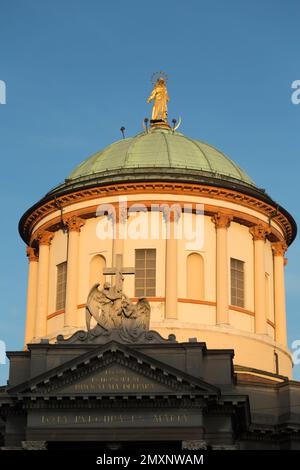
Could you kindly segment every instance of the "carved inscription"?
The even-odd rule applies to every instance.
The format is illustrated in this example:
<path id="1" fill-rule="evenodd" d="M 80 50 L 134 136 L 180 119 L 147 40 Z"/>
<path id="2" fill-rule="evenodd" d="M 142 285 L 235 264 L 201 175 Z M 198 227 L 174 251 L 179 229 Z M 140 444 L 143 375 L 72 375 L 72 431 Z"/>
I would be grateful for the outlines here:
<path id="1" fill-rule="evenodd" d="M 120 393 L 150 392 L 168 390 L 164 385 L 153 381 L 128 369 L 116 366 L 112 366 L 85 379 L 79 382 L 76 382 L 63 389 L 62 392 L 87 393 L 109 393 L 111 392 Z"/>
<path id="2" fill-rule="evenodd" d="M 103 428 L 137 427 L 162 427 L 197 426 L 201 426 L 202 420 L 202 415 L 201 410 L 195 410 L 193 411 L 185 409 L 179 411 L 171 409 L 166 412 L 162 411 L 155 412 L 146 410 L 142 412 L 133 411 L 131 412 L 118 412 L 110 414 L 104 411 L 103 413 L 96 411 L 92 413 L 84 410 L 80 410 L 72 412 L 68 411 L 63 414 L 47 411 L 41 413 L 37 412 L 30 413 L 28 424 L 29 426 L 40 427 L 58 428 L 65 427 L 99 427 Z"/>

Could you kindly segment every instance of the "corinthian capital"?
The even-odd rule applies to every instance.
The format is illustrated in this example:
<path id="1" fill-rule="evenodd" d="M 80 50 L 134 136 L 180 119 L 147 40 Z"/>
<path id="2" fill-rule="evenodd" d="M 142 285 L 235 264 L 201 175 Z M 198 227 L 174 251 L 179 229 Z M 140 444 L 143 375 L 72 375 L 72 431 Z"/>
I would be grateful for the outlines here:
<path id="1" fill-rule="evenodd" d="M 35 252 L 35 249 L 31 247 L 28 246 L 26 249 L 26 254 L 28 258 L 29 262 L 31 262 L 38 261 L 38 257 Z"/>
<path id="2" fill-rule="evenodd" d="M 217 229 L 222 228 L 229 228 L 230 225 L 233 218 L 233 216 L 225 213 L 219 212 L 212 216 L 212 220 L 214 223 Z"/>
<path id="3" fill-rule="evenodd" d="M 276 256 L 280 256 L 284 257 L 285 253 L 287 249 L 287 245 L 285 242 L 281 241 L 277 242 L 272 243 L 272 247 L 273 255 Z"/>
<path id="4" fill-rule="evenodd" d="M 254 241 L 261 240 L 265 241 L 267 236 L 271 231 L 271 228 L 263 224 L 259 224 L 250 228 L 249 230 L 252 236 Z"/>
<path id="5" fill-rule="evenodd" d="M 39 246 L 44 245 L 50 245 L 52 240 L 54 236 L 54 234 L 53 232 L 45 231 L 41 231 L 43 232 L 39 232 L 36 238 L 39 244 Z"/>
<path id="6" fill-rule="evenodd" d="M 69 230 L 69 231 L 73 231 L 80 232 L 81 228 L 85 223 L 85 221 L 79 217 L 74 215 L 74 216 L 69 217 L 65 222 Z"/>

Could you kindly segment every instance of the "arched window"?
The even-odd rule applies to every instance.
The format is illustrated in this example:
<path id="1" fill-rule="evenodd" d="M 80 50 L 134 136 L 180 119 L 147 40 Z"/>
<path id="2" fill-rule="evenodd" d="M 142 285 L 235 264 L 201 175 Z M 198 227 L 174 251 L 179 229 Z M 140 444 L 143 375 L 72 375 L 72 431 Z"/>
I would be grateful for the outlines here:
<path id="1" fill-rule="evenodd" d="M 187 258 L 187 297 L 191 299 L 200 300 L 204 300 L 204 262 L 203 258 L 200 254 L 196 253 L 191 253 Z"/>
<path id="2" fill-rule="evenodd" d="M 103 270 L 106 266 L 106 259 L 101 255 L 96 255 L 91 259 L 90 266 L 90 278 L 89 283 L 90 289 L 94 284 L 98 283 L 103 284 L 104 280 Z"/>

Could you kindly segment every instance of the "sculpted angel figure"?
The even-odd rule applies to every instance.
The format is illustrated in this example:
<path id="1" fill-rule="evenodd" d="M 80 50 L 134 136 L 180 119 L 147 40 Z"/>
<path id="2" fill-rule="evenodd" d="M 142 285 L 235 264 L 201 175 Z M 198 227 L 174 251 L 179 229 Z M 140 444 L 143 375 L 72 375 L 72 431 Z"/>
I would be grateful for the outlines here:
<path id="1" fill-rule="evenodd" d="M 91 332 L 91 320 L 93 317 L 97 324 L 97 334 L 108 334 L 113 330 L 118 330 L 121 337 L 129 341 L 137 338 L 140 334 L 149 330 L 150 316 L 150 304 L 145 298 L 140 298 L 135 305 L 122 291 L 122 289 L 117 289 L 116 286 L 112 286 L 105 282 L 101 291 L 99 283 L 94 285 L 89 294 L 86 307 L 86 322 L 87 330 Z"/>
<path id="2" fill-rule="evenodd" d="M 165 79 L 161 77 L 157 79 L 154 88 L 150 96 L 147 101 L 147 104 L 154 100 L 152 112 L 152 120 L 160 120 L 167 121 L 167 103 L 169 100 Z"/>
<path id="3" fill-rule="evenodd" d="M 150 320 L 150 305 L 148 301 L 144 298 L 139 299 L 136 304 L 133 304 L 130 299 L 125 295 L 121 303 L 121 310 L 119 314 L 122 318 L 122 323 L 121 336 L 133 339 L 137 338 L 140 334 L 149 330 Z"/>
<path id="4" fill-rule="evenodd" d="M 105 282 L 101 291 L 99 288 L 101 284 L 95 284 L 90 291 L 87 301 L 86 310 L 86 322 L 87 330 L 90 331 L 91 319 L 94 318 L 98 325 L 106 331 L 116 327 L 117 313 L 121 306 L 122 291 L 117 289 L 109 283 Z"/>

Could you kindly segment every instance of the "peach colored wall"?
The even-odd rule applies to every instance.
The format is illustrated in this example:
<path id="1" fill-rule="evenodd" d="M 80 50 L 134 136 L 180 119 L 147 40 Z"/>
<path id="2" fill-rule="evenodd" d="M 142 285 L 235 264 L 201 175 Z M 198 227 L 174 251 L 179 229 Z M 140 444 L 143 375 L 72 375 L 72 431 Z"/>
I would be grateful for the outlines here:
<path id="1" fill-rule="evenodd" d="M 187 297 L 191 299 L 204 300 L 204 262 L 203 258 L 201 254 L 196 252 L 192 252 L 187 256 L 186 261 L 186 281 Z"/>
<path id="2" fill-rule="evenodd" d="M 60 314 L 48 320 L 47 324 L 47 328 L 48 334 L 49 335 L 53 338 L 54 338 L 63 331 L 64 323 L 64 314 Z"/>
<path id="3" fill-rule="evenodd" d="M 215 325 L 216 317 L 216 307 L 208 305 L 196 304 L 182 302 L 178 302 L 178 321 L 183 322 L 192 323 L 200 325 Z"/>
<path id="4" fill-rule="evenodd" d="M 77 304 L 85 304 L 90 287 L 90 262 L 97 255 L 104 256 L 108 267 L 112 265 L 113 242 L 109 239 L 99 240 L 96 235 L 97 225 L 104 217 L 89 219 L 81 229 L 79 247 L 79 283 Z M 245 309 L 254 312 L 253 251 L 253 240 L 248 228 L 233 222 L 228 229 L 228 272 L 230 276 L 230 257 L 245 261 Z M 204 301 L 216 302 L 216 238 L 215 227 L 210 217 L 204 216 L 204 244 L 198 252 L 204 259 Z M 134 267 L 135 261 L 135 248 L 155 248 L 157 252 L 157 268 L 156 297 L 165 297 L 165 272 L 166 240 L 134 240 L 127 238 L 124 242 L 124 266 Z M 56 265 L 66 260 L 67 244 L 67 235 L 59 230 L 55 235 L 50 248 L 49 305 L 48 314 L 55 312 L 56 292 Z M 178 309 L 180 318 L 184 316 L 200 323 L 214 324 L 215 307 L 195 304 L 179 303 Z M 186 240 L 178 240 L 178 298 L 187 298 L 187 258 L 190 253 L 195 253 L 195 250 L 186 250 Z M 230 314 L 230 322 L 235 328 L 251 332 L 254 332 L 254 321 L 250 315 L 232 310 Z M 273 277 L 272 255 L 270 243 L 265 243 L 266 271 L 270 277 L 270 289 L 272 289 Z M 130 297 L 134 297 L 134 276 L 125 276 L 124 290 Z M 154 302 L 152 314 L 159 318 L 163 318 L 163 312 L 162 305 Z M 84 326 L 84 310 L 78 310 L 77 325 Z M 274 320 L 273 303 L 270 299 L 270 319 Z M 157 214 L 159 226 L 164 227 L 162 214 Z M 53 319 L 48 321 L 48 330 L 51 334 L 50 325 L 54 324 Z M 270 325 L 269 333 L 273 338 L 274 330 Z M 148 227 L 150 236 L 151 225 L 149 221 Z M 129 221 L 133 220 L 134 215 L 130 215 Z M 149 218 L 149 214 L 145 214 L 145 218 Z M 195 312 L 199 312 L 198 320 Z"/>
<path id="5" fill-rule="evenodd" d="M 269 312 L 268 319 L 274 322 L 274 273 L 273 268 L 274 270 L 273 259 L 273 255 L 272 251 L 271 244 L 268 239 L 267 241 L 266 239 L 265 248 L 265 270 L 268 275 L 269 281 Z"/>
<path id="6" fill-rule="evenodd" d="M 105 258 L 107 266 L 111 266 L 112 260 L 112 240 L 107 239 L 105 240 L 100 240 L 96 235 L 97 223 L 105 217 L 99 217 L 96 219 L 88 219 L 85 224 L 81 229 L 79 247 L 79 272 L 78 295 L 78 304 L 85 304 L 90 288 L 90 264 L 93 257 L 98 254 Z M 77 325 L 82 326 L 85 321 L 85 314 L 83 309 L 78 311 Z"/>
<path id="7" fill-rule="evenodd" d="M 100 240 L 96 235 L 97 225 L 104 217 L 99 217 L 87 220 L 85 225 L 81 229 L 79 247 L 79 283 L 77 304 L 85 304 L 90 287 L 90 264 L 95 255 L 102 255 L 106 260 L 107 266 L 112 266 L 112 257 L 113 243 L 110 239 Z M 245 261 L 245 309 L 254 312 L 253 253 L 253 240 L 248 228 L 233 222 L 228 229 L 228 272 L 230 276 L 230 257 Z M 215 227 L 209 216 L 205 216 L 204 231 L 204 242 L 199 251 L 204 261 L 204 300 L 215 302 L 216 298 L 216 281 L 215 277 L 216 255 L 216 242 Z M 125 239 L 124 244 L 124 266 L 134 267 L 135 261 L 135 248 L 155 248 L 157 252 L 157 272 L 156 297 L 165 297 L 165 256 L 166 240 L 139 240 Z M 58 230 L 53 239 L 50 250 L 49 289 L 49 304 L 48 315 L 56 311 L 56 265 L 66 260 L 67 244 L 67 235 Z M 186 240 L 178 240 L 178 298 L 187 298 L 187 256 L 195 251 L 186 249 Z M 232 324 L 237 328 L 244 330 L 253 331 L 253 321 L 248 314 L 233 312 L 230 316 Z M 266 271 L 270 277 L 270 289 L 272 289 L 273 279 L 272 253 L 270 243 L 266 242 L 265 246 L 266 260 Z M 134 297 L 134 276 L 125 276 L 124 289 L 130 297 Z M 190 304 L 180 304 L 180 312 L 184 308 L 185 314 L 194 316 L 194 312 L 200 309 L 200 307 Z M 271 299 L 269 320 L 274 320 L 273 303 Z M 78 324 L 82 325 L 82 313 L 79 312 Z M 207 309 L 209 319 L 211 316 L 211 309 Z M 162 226 L 162 215 L 158 214 Z M 273 335 L 272 327 L 269 334 Z M 206 307 L 201 306 L 203 312 Z M 272 297 L 272 291 L 270 291 L 270 298 Z"/>
<path id="8" fill-rule="evenodd" d="M 232 222 L 228 230 L 228 244 L 229 266 L 229 277 L 230 275 L 230 258 L 234 258 L 239 260 L 244 261 L 245 277 L 245 303 L 244 308 L 251 311 L 254 311 L 254 272 L 253 249 L 253 240 L 248 228 L 237 223 Z M 229 290 L 229 301 L 231 304 L 231 294 Z"/>
<path id="9" fill-rule="evenodd" d="M 216 301 L 216 271 L 215 273 L 216 265 L 216 234 L 215 227 L 209 216 L 204 216 L 204 231 L 203 246 L 199 247 L 199 250 L 192 250 L 187 248 L 186 240 L 177 240 L 178 246 L 178 298 L 188 298 L 187 287 L 187 257 L 192 253 L 198 253 L 202 256 L 204 263 L 204 300 L 212 301 Z"/>
<path id="10" fill-rule="evenodd" d="M 67 245 L 68 235 L 59 230 L 55 234 L 52 241 L 50 246 L 49 269 L 49 288 L 48 311 L 48 315 L 56 311 L 56 292 L 57 270 L 57 265 L 67 260 Z M 48 331 L 50 327 L 48 323 Z"/>
<path id="11" fill-rule="evenodd" d="M 91 258 L 89 266 L 89 289 L 91 289 L 94 285 L 100 283 L 98 284 L 103 285 L 105 278 L 103 271 L 105 269 L 106 265 L 106 259 L 103 255 L 97 254 Z"/>
<path id="12" fill-rule="evenodd" d="M 174 320 L 170 328 L 165 319 L 165 306 L 163 301 L 151 302 L 151 325 L 165 335 L 177 331 L 179 341 L 197 335 L 199 340 L 208 342 L 209 347 L 222 348 L 227 347 L 236 349 L 236 364 L 266 369 L 273 372 L 274 336 L 274 329 L 268 324 L 268 336 L 258 339 L 254 332 L 254 317 L 245 312 L 229 309 L 229 323 L 224 331 L 215 325 L 216 319 L 216 306 L 178 301 L 178 321 Z M 188 254 L 200 253 L 204 261 L 204 301 L 216 302 L 216 228 L 209 215 L 204 217 L 204 243 L 198 250 L 188 249 L 185 240 L 177 240 L 177 298 L 182 299 L 187 298 L 187 271 L 186 266 Z M 114 248 L 112 240 L 101 240 L 96 236 L 97 224 L 105 219 L 104 216 L 87 220 L 80 233 L 78 263 L 78 292 L 77 305 L 85 304 L 90 287 L 90 263 L 94 256 L 99 255 L 105 257 L 107 266 L 113 266 L 113 252 Z M 230 280 L 230 257 L 245 261 L 245 309 L 254 312 L 254 265 L 253 240 L 248 228 L 233 221 L 228 229 L 228 272 Z M 156 297 L 165 297 L 165 274 L 166 240 L 162 239 L 152 240 L 149 232 L 146 240 L 125 239 L 123 245 L 123 263 L 127 268 L 135 265 L 135 248 L 155 248 L 157 252 L 156 285 Z M 56 266 L 67 259 L 67 235 L 60 231 L 56 232 L 50 247 L 48 316 L 56 311 Z M 265 242 L 265 270 L 269 277 L 270 292 L 269 319 L 274 322 L 273 258 L 270 241 Z M 64 313 L 47 320 L 47 331 L 50 339 L 63 331 Z M 140 196 L 129 196 L 129 200 L 156 199 L 167 199 L 176 201 L 178 197 L 171 195 L 147 194 Z M 224 201 L 217 201 L 219 207 L 232 207 L 256 216 L 265 221 L 265 217 L 255 211 Z M 129 297 L 134 297 L 134 276 L 125 276 L 124 290 Z M 289 376 L 291 372 L 290 357 L 280 350 L 282 368 Z M 78 308 L 75 325 L 79 328 L 85 328 L 85 308 Z M 197 202 L 206 201 L 210 204 L 216 204 L 215 200 L 183 196 L 183 200 Z M 94 204 L 95 200 L 65 207 L 65 213 L 76 208 Z M 157 214 L 159 226 L 164 227 L 163 215 Z M 102 198 L 101 202 L 112 200 L 114 198 Z M 133 220 L 135 215 L 130 215 L 128 220 Z M 263 359 L 260 354 L 266 354 Z"/>
<path id="13" fill-rule="evenodd" d="M 229 317 L 230 325 L 234 328 L 238 330 L 254 333 L 254 317 L 248 314 L 244 313 L 231 309 L 229 311 Z"/>

